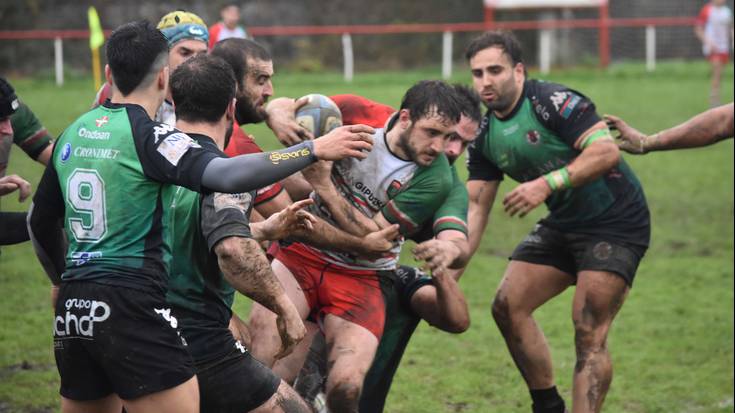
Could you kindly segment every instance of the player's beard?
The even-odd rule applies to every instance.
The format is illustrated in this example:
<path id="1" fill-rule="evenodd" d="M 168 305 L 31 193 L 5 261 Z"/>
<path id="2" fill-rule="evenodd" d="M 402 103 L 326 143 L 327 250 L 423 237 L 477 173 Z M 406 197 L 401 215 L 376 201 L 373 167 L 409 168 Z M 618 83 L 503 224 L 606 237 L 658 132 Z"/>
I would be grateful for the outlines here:
<path id="1" fill-rule="evenodd" d="M 409 159 L 420 166 L 428 166 L 433 160 L 427 164 L 423 164 L 420 160 L 420 153 L 411 143 L 411 135 L 413 131 L 414 126 L 412 124 L 409 128 L 399 135 L 398 146 L 402 149 Z"/>
<path id="2" fill-rule="evenodd" d="M 514 99 L 517 93 L 517 89 L 515 81 L 515 75 L 511 75 L 508 80 L 504 83 L 495 92 L 495 99 L 490 102 L 484 102 L 486 107 L 491 111 L 506 112 L 514 102 Z"/>
<path id="3" fill-rule="evenodd" d="M 255 124 L 264 121 L 266 117 L 265 110 L 261 111 L 253 105 L 251 100 L 246 96 L 238 96 L 236 104 L 235 117 L 239 125 L 248 124 Z"/>

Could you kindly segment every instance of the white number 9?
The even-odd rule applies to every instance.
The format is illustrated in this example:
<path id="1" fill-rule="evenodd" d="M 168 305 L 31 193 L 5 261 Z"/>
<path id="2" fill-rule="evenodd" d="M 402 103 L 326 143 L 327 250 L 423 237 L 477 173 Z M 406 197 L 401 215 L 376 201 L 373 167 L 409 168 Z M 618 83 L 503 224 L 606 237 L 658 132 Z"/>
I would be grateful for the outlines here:
<path id="1" fill-rule="evenodd" d="M 67 201 L 76 216 L 70 216 L 68 220 L 70 229 L 76 241 L 97 242 L 105 235 L 107 230 L 106 219 L 106 206 L 105 183 L 96 170 L 86 169 L 75 169 L 67 181 Z"/>

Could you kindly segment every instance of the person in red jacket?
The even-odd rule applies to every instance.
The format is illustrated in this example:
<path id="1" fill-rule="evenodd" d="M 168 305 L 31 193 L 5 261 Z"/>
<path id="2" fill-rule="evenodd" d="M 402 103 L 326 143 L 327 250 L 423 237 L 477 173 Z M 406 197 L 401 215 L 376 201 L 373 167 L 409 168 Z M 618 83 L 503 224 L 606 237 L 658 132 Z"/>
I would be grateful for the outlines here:
<path id="1" fill-rule="evenodd" d="M 210 49 L 214 47 L 215 43 L 228 38 L 248 38 L 247 32 L 243 26 L 239 25 L 240 17 L 240 9 L 237 3 L 233 2 L 224 5 L 221 10 L 220 13 L 222 20 L 209 28 L 210 37 L 209 40 L 209 47 Z"/>

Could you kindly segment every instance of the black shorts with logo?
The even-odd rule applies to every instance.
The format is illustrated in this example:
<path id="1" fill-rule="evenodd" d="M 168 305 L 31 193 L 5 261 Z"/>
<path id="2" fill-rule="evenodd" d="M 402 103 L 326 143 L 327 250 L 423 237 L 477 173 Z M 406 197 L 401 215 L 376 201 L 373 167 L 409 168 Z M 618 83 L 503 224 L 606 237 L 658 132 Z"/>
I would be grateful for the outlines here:
<path id="1" fill-rule="evenodd" d="M 187 381 L 194 375 L 193 362 L 176 330 L 177 321 L 170 313 L 163 294 L 145 292 L 122 287 L 79 281 L 62 283 L 56 305 L 54 324 L 54 349 L 57 366 L 61 379 L 60 394 L 66 398 L 79 401 L 94 400 L 116 393 L 123 399 L 132 399 L 171 388 Z"/>
<path id="2" fill-rule="evenodd" d="M 646 247 L 613 241 L 602 237 L 590 234 L 571 233 L 559 231 L 542 224 L 537 224 L 534 229 L 516 248 L 509 259 L 537 264 L 552 266 L 576 278 L 577 273 L 584 270 L 612 272 L 623 278 L 628 286 L 632 286 L 637 268 L 646 251 Z"/>
<path id="3" fill-rule="evenodd" d="M 269 400 L 276 392 L 280 384 L 280 378 L 270 369 L 256 359 L 243 347 L 239 341 L 235 341 L 226 326 L 219 334 L 225 334 L 229 336 L 230 346 L 227 355 L 215 361 L 207 363 L 196 363 L 196 370 L 200 392 L 200 413 L 240 413 L 252 410 Z"/>

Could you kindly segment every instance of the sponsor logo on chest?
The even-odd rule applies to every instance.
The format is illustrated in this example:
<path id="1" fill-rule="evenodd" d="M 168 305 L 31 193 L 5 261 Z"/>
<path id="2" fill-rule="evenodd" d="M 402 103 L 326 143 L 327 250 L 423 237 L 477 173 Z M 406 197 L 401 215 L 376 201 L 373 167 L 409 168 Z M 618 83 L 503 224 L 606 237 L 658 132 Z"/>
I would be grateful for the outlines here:
<path id="1" fill-rule="evenodd" d="M 356 193 L 360 194 L 362 196 L 357 196 L 355 200 L 362 204 L 361 199 L 367 202 L 367 205 L 364 205 L 374 210 L 379 210 L 385 206 L 386 202 L 380 199 L 376 192 L 363 182 L 357 181 L 353 187 Z"/>
<path id="2" fill-rule="evenodd" d="M 95 130 L 90 130 L 84 127 L 78 128 L 78 136 L 82 138 L 93 140 L 109 140 L 111 135 L 110 132 L 102 132 Z M 100 122 L 99 118 L 96 122 Z"/>
<path id="3" fill-rule="evenodd" d="M 121 151 L 116 149 L 102 148 L 76 147 L 73 152 L 74 156 L 81 158 L 108 159 L 115 160 L 118 156 Z"/>

